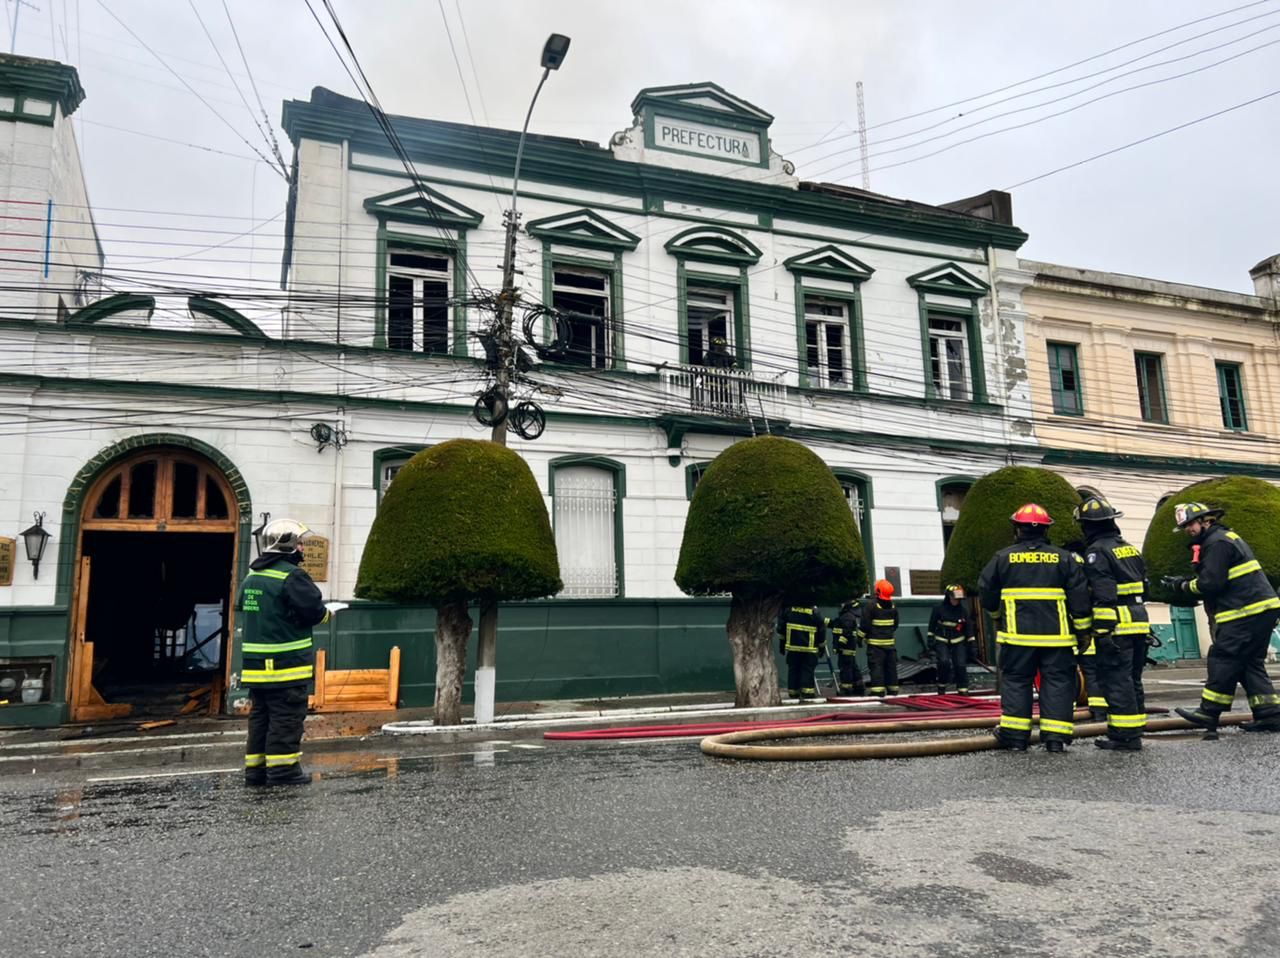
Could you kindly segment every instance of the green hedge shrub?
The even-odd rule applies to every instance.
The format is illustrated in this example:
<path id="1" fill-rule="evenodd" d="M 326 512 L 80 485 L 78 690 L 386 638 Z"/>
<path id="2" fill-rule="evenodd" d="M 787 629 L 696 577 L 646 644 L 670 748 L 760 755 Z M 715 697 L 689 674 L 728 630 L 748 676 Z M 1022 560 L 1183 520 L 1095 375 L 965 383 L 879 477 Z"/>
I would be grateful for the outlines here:
<path id="1" fill-rule="evenodd" d="M 1241 535 L 1253 550 L 1273 586 L 1280 585 L 1280 489 L 1270 483 L 1250 477 L 1236 476 L 1198 482 L 1179 491 L 1157 509 L 1144 539 L 1143 549 L 1150 585 L 1147 597 L 1152 601 L 1191 604 L 1186 596 L 1176 596 L 1160 585 L 1160 577 L 1167 575 L 1191 575 L 1189 537 L 1183 532 L 1174 531 L 1174 508 L 1177 503 L 1196 501 L 1227 510 L 1221 521 Z"/>
<path id="2" fill-rule="evenodd" d="M 697 486 L 689 508 L 675 578 L 679 587 L 688 594 L 782 595 L 788 599 L 839 601 L 864 591 L 868 582 L 865 555 L 853 515 L 835 476 L 818 456 L 796 441 L 768 436 L 741 441 L 726 449 L 708 467 Z"/>
<path id="3" fill-rule="evenodd" d="M 976 593 L 980 573 L 995 552 L 1012 544 L 1015 538 L 1009 518 L 1020 506 L 1030 502 L 1038 503 L 1048 511 L 1055 523 L 1050 529 L 1050 541 L 1061 546 L 1083 538 L 1080 527 L 1071 514 L 1082 499 L 1067 480 L 1050 470 L 1035 467 L 1009 466 L 983 476 L 969 490 L 948 544 L 942 570 L 943 584 L 960 583 L 971 593 Z"/>
<path id="4" fill-rule="evenodd" d="M 488 441 L 454 439 L 417 453 L 397 474 L 381 503 L 362 556 L 355 593 L 357 597 L 402 602 L 481 602 L 527 599 L 555 594 L 562 589 L 556 548 L 544 501 L 528 465 L 516 452 Z"/>

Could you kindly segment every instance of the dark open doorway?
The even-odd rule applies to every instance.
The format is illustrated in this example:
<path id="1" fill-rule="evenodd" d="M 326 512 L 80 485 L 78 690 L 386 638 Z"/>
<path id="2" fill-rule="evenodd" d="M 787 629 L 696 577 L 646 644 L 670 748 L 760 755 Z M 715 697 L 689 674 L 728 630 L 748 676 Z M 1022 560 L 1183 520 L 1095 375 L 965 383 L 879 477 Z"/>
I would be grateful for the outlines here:
<path id="1" fill-rule="evenodd" d="M 223 688 L 235 537 L 233 533 L 85 531 L 81 555 L 92 559 L 84 635 L 94 649 L 92 683 L 107 702 L 132 704 L 131 716 L 164 717 L 206 713 L 220 705 Z"/>

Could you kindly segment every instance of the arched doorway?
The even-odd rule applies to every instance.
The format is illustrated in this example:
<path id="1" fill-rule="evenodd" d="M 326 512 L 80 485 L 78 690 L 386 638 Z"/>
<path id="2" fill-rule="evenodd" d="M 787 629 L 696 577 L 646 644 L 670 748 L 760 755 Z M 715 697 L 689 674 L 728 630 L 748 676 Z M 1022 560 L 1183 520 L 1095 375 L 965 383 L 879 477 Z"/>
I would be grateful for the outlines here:
<path id="1" fill-rule="evenodd" d="M 238 503 L 227 477 L 212 461 L 190 450 L 154 446 L 115 462 L 94 480 L 81 501 L 76 559 L 70 689 L 71 717 L 79 722 L 129 716 L 161 717 L 219 711 L 225 691 L 239 527 Z"/>

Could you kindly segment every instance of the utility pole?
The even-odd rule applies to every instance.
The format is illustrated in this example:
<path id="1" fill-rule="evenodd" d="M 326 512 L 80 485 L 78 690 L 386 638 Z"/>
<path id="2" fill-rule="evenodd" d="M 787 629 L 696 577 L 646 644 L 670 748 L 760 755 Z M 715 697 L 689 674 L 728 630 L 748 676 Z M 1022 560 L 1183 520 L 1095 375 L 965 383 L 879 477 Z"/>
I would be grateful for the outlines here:
<path id="1" fill-rule="evenodd" d="M 870 191 L 869 161 L 863 83 L 859 80 L 856 84 L 859 144 L 860 152 L 862 190 Z"/>
<path id="2" fill-rule="evenodd" d="M 543 73 L 531 99 L 519 140 L 515 159 L 510 207 L 504 216 L 505 232 L 502 287 L 495 333 L 499 363 L 496 372 L 495 392 L 503 414 L 492 426 L 491 441 L 506 446 L 510 405 L 510 387 L 516 356 L 513 329 L 514 304 L 518 294 L 515 285 L 515 249 L 519 223 L 517 206 L 520 168 L 527 130 L 537 98 L 551 71 L 560 68 L 570 44 L 570 37 L 553 33 L 545 43 L 541 57 Z M 494 720 L 496 691 L 496 640 L 498 611 L 496 603 L 489 602 L 481 606 L 475 684 L 474 717 L 476 724 L 488 724 Z"/>

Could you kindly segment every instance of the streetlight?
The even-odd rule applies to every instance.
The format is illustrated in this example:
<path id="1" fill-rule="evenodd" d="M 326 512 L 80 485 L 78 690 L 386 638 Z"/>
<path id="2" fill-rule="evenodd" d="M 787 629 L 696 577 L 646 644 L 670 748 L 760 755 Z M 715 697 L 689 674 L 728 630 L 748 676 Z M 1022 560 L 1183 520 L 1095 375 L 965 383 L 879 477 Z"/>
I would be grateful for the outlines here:
<path id="1" fill-rule="evenodd" d="M 28 560 L 33 563 L 33 579 L 38 579 L 38 568 L 51 535 L 43 528 L 44 512 L 34 512 L 35 524 L 20 533 L 23 539 Z"/>
<path id="2" fill-rule="evenodd" d="M 500 311 L 496 338 L 499 360 L 494 387 L 503 410 L 510 409 L 509 396 L 512 367 L 515 353 L 512 334 L 513 310 L 516 293 L 514 286 L 514 255 L 519 219 L 517 210 L 519 175 L 527 129 L 539 94 L 551 71 L 560 69 L 572 40 L 565 35 L 552 34 L 544 44 L 540 61 L 543 71 L 528 108 L 516 150 L 510 206 L 504 218 L 506 228 L 503 267 L 503 284 L 500 296 Z M 481 608 L 475 684 L 474 718 L 477 725 L 493 722 L 495 704 L 497 605 L 491 602 Z M 505 446 L 507 439 L 507 418 L 497 418 L 492 428 L 491 441 Z"/>

